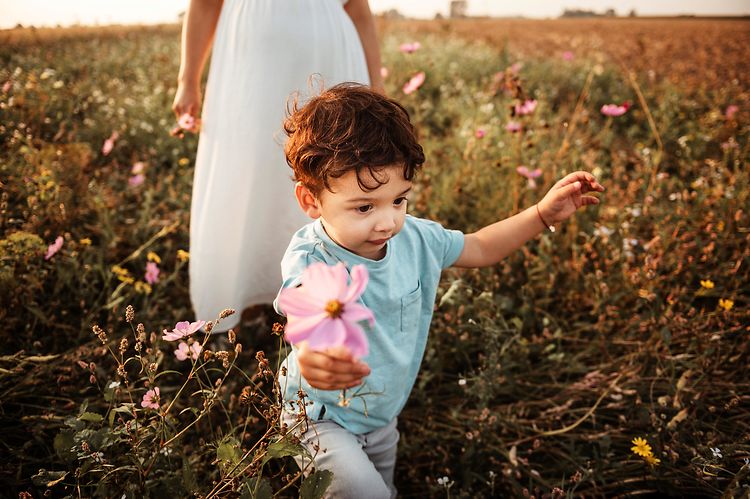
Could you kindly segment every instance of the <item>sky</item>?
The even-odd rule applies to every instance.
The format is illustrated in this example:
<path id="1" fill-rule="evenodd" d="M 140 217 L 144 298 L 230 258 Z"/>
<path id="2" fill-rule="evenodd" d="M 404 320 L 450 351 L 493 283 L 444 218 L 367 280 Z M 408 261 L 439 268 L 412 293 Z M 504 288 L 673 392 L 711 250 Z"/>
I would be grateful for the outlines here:
<path id="1" fill-rule="evenodd" d="M 0 0 L 0 28 L 8 28 L 19 24 L 41 26 L 84 24 L 149 24 L 175 21 L 179 12 L 184 11 L 190 0 Z M 614 1 L 576 0 L 468 0 L 469 15 L 520 16 L 535 18 L 557 17 L 565 8 L 594 10 L 600 12 L 612 7 L 621 15 L 626 15 L 633 8 L 640 15 L 670 15 L 685 14 L 708 15 L 750 15 L 750 0 L 618 0 Z M 437 12 L 446 16 L 450 0 L 370 0 L 371 9 L 376 13 L 395 8 L 408 17 L 433 18 Z"/>

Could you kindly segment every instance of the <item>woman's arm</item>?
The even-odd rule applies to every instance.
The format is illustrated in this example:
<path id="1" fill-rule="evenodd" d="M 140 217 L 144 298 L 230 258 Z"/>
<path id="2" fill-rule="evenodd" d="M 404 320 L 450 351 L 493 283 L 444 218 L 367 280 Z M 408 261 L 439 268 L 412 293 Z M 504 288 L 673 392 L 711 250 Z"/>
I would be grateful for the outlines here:
<path id="1" fill-rule="evenodd" d="M 172 108 L 177 116 L 187 113 L 193 116 L 199 116 L 201 101 L 201 92 L 200 85 L 202 72 L 212 43 L 216 27 L 224 0 L 191 0 L 185 15 L 183 24 L 181 48 L 181 60 L 178 77 L 178 87 Z"/>
<path id="2" fill-rule="evenodd" d="M 356 28 L 364 50 L 371 86 L 377 92 L 384 94 L 384 86 L 381 74 L 381 67 L 382 65 L 375 24 L 368 2 L 368 0 L 350 0 L 343 6 Z"/>

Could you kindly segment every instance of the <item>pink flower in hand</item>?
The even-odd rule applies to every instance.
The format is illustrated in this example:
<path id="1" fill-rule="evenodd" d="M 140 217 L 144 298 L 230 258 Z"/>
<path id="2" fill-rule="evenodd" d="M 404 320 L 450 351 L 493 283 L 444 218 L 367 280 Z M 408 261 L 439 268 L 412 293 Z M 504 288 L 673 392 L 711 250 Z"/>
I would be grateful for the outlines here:
<path id="1" fill-rule="evenodd" d="M 144 408 L 150 408 L 158 410 L 159 409 L 160 395 L 160 390 L 157 386 L 145 393 L 141 402 L 141 406 Z"/>
<path id="2" fill-rule="evenodd" d="M 196 124 L 195 116 L 194 117 L 188 113 L 183 113 L 178 119 L 178 126 L 183 129 L 188 130 L 193 130 Z"/>
<path id="3" fill-rule="evenodd" d="M 105 156 L 109 155 L 113 149 L 115 142 L 119 137 L 118 131 L 113 131 L 110 137 L 104 141 L 101 152 Z"/>
<path id="4" fill-rule="evenodd" d="M 515 115 L 525 115 L 533 113 L 537 105 L 537 100 L 526 100 L 521 104 L 515 104 Z"/>
<path id="5" fill-rule="evenodd" d="M 601 109 L 601 113 L 606 116 L 615 117 L 621 116 L 626 113 L 630 106 L 630 102 L 624 102 L 622 105 L 610 104 L 603 105 Z"/>
<path id="6" fill-rule="evenodd" d="M 183 361 L 189 358 L 195 360 L 199 357 L 202 347 L 200 343 L 196 342 L 189 346 L 186 342 L 180 342 L 178 345 L 178 349 L 173 352 L 178 360 Z"/>
<path id="7" fill-rule="evenodd" d="M 198 321 L 191 323 L 187 321 L 181 321 L 176 324 L 173 330 L 169 332 L 165 329 L 163 331 L 164 336 L 161 338 L 167 341 L 175 341 L 190 336 L 204 326 L 206 322 L 204 321 Z"/>
<path id="8" fill-rule="evenodd" d="M 343 346 L 349 349 L 353 356 L 360 358 L 368 354 L 368 341 L 359 322 L 368 321 L 372 327 L 374 323 L 374 315 L 369 309 L 356 302 L 364 291 L 368 280 L 367 268 L 362 265 L 355 265 L 351 270 L 351 283 L 347 286 L 347 270 L 342 262 L 332 267 L 321 262 L 310 265 L 303 273 L 301 287 L 282 289 L 279 298 L 279 305 L 288 318 L 284 336 L 292 345 L 306 340 L 312 350 L 323 350 L 330 347 Z"/>
<path id="9" fill-rule="evenodd" d="M 64 240 L 62 236 L 58 236 L 55 241 L 55 242 L 49 245 L 44 257 L 45 260 L 48 260 L 54 255 L 62 248 Z"/>
<path id="10" fill-rule="evenodd" d="M 144 279 L 150 285 L 154 284 L 158 282 L 160 271 L 156 262 L 146 262 L 146 270 Z"/>
<path id="11" fill-rule="evenodd" d="M 530 170 L 525 166 L 518 166 L 516 169 L 517 173 L 524 177 L 528 179 L 528 187 L 532 189 L 536 187 L 536 183 L 535 179 L 541 176 L 542 170 L 540 169 Z"/>
<path id="12" fill-rule="evenodd" d="M 419 72 L 412 76 L 411 78 L 403 87 L 403 92 L 408 95 L 412 93 L 421 87 L 425 80 L 425 72 Z"/>
<path id="13" fill-rule="evenodd" d="M 421 48 L 421 44 L 417 41 L 409 43 L 404 43 L 400 45 L 399 50 L 404 53 L 410 54 L 420 49 Z"/>

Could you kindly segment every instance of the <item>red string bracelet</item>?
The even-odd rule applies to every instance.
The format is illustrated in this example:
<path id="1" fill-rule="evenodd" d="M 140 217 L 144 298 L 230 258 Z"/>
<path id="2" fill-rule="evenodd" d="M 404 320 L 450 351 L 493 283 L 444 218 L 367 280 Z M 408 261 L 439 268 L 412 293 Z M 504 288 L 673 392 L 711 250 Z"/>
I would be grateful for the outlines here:
<path id="1" fill-rule="evenodd" d="M 542 216 L 539 209 L 538 204 L 536 204 L 536 210 L 539 217 L 542 223 L 548 228 L 550 232 L 555 232 L 555 227 L 552 225 L 547 224 L 547 223 Z"/>

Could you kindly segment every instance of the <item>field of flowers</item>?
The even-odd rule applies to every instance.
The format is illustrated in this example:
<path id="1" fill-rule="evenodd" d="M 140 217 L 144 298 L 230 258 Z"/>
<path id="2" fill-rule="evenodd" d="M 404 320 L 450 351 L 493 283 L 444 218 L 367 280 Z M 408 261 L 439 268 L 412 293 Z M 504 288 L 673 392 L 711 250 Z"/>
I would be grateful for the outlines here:
<path id="1" fill-rule="evenodd" d="M 750 97 L 750 22 L 689 20 L 468 21 L 380 21 L 387 91 L 407 106 L 419 128 L 427 159 L 410 211 L 469 232 L 534 203 L 561 175 L 579 168 L 593 172 L 607 189 L 599 206 L 580 213 L 554 233 L 545 233 L 495 268 L 445 272 L 420 377 L 399 423 L 401 435 L 396 482 L 402 497 L 611 497 L 632 495 L 745 498 L 750 491 L 750 390 L 747 373 L 750 357 Z M 187 288 L 189 206 L 196 136 L 170 136 L 175 121 L 170 110 L 178 64 L 179 26 L 0 31 L 0 430 L 0 494 L 9 497 L 320 497 L 330 477 L 321 471 L 302 475 L 289 457 L 303 452 L 287 428 L 278 425 L 278 387 L 274 379 L 284 348 L 274 316 L 247 323 L 229 335 L 195 333 L 200 321 L 223 320 L 192 316 Z"/>

